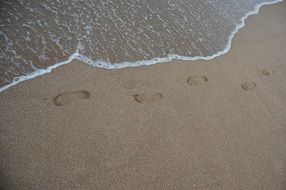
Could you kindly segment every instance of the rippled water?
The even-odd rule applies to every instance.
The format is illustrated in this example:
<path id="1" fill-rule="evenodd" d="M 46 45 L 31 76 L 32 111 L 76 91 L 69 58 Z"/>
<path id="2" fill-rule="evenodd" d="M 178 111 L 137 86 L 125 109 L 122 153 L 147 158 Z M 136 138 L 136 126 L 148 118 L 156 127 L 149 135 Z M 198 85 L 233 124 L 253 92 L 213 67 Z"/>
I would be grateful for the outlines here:
<path id="1" fill-rule="evenodd" d="M 212 55 L 224 49 L 228 43 L 230 35 L 241 22 L 242 17 L 262 3 L 271 3 L 275 0 L 144 0 L 119 0 L 113 1 L 99 0 L 0 0 L 0 88 L 10 83 L 16 78 L 39 70 L 68 59 L 72 55 L 78 52 L 74 57 L 88 62 L 99 61 L 106 64 L 106 68 L 112 68 L 112 64 L 117 63 L 117 68 L 123 62 L 133 62 L 145 60 L 151 60 L 156 57 L 167 57 L 175 54 L 188 57 L 204 57 Z"/>

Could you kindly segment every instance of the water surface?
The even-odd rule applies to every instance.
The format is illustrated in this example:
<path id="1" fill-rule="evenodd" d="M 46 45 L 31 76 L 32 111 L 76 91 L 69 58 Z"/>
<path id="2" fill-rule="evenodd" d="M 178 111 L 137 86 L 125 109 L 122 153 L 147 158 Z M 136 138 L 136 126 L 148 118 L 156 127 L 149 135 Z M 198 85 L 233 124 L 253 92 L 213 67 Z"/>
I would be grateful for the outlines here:
<path id="1" fill-rule="evenodd" d="M 138 65 L 144 64 L 144 60 L 151 60 L 155 58 L 172 57 L 171 55 L 179 55 L 183 57 L 207 57 L 224 50 L 228 44 L 230 36 L 241 22 L 243 17 L 263 3 L 272 3 L 277 2 L 272 0 L 158 0 L 119 0 L 113 1 L 99 0 L 0 0 L 0 88 L 13 82 L 14 78 L 31 74 L 55 64 L 72 58 L 78 58 L 89 63 L 101 62 L 97 66 L 105 64 L 104 68 L 120 68 L 141 61 Z M 161 62 L 157 58 L 155 62 Z"/>

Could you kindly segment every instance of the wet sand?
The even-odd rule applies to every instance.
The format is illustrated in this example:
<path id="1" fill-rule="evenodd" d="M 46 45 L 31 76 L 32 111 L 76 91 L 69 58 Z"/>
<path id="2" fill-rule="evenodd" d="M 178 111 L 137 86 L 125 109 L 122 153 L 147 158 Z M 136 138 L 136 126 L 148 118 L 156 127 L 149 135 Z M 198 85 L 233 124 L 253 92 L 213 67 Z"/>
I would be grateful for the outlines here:
<path id="1" fill-rule="evenodd" d="M 286 2 L 262 8 L 258 16 L 253 16 L 247 20 L 247 26 L 241 30 L 234 40 L 232 49 L 228 54 L 210 61 L 176 61 L 166 64 L 159 64 L 151 66 L 110 71 L 93 68 L 77 61 L 62 67 L 49 74 L 22 83 L 5 91 L 0 94 L 0 152 L 0 189 L 199 189 L 265 189 L 282 190 L 286 188 L 286 62 L 285 54 L 286 44 Z"/>

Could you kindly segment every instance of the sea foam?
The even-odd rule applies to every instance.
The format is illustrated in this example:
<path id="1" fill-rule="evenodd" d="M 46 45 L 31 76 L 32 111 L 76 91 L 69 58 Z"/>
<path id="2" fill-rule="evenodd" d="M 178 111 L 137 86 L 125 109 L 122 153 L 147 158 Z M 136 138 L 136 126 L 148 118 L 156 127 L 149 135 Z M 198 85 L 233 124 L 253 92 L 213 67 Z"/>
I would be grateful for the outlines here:
<path id="1" fill-rule="evenodd" d="M 228 53 L 231 48 L 233 38 L 238 31 L 245 26 L 245 22 L 248 17 L 255 14 L 258 14 L 260 8 L 265 5 L 275 4 L 284 0 L 275 0 L 270 2 L 264 2 L 256 5 L 253 10 L 248 12 L 240 19 L 240 23 L 236 25 L 235 29 L 231 32 L 225 45 L 223 49 L 211 55 L 205 56 L 186 56 L 175 54 L 168 54 L 163 57 L 155 57 L 151 59 L 147 60 L 136 61 L 126 62 L 110 63 L 106 61 L 98 60 L 93 60 L 89 57 L 82 54 L 81 55 L 81 51 L 85 48 L 79 43 L 77 50 L 73 54 L 69 56 L 67 60 L 54 64 L 46 68 L 42 69 L 38 69 L 25 75 L 14 78 L 12 82 L 0 88 L 0 93 L 7 89 L 17 84 L 22 82 L 51 72 L 55 69 L 59 67 L 70 63 L 74 60 L 79 60 L 85 63 L 98 68 L 107 69 L 121 69 L 129 67 L 137 67 L 145 65 L 151 65 L 159 63 L 164 63 L 169 62 L 173 60 L 184 60 L 188 61 L 203 60 L 210 60 L 222 55 Z"/>

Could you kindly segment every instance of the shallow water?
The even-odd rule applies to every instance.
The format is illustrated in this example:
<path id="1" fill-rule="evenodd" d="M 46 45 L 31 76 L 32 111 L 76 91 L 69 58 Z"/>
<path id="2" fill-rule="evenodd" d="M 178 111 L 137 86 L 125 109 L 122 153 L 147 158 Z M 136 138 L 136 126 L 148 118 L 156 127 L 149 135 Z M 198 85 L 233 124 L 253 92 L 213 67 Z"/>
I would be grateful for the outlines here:
<path id="1" fill-rule="evenodd" d="M 144 60 L 149 60 L 148 64 L 169 60 L 168 58 L 197 57 L 201 58 L 211 56 L 225 49 L 233 32 L 242 21 L 241 20 L 246 14 L 254 10 L 256 6 L 266 3 L 278 2 L 273 0 L 166 0 L 119 0 L 115 1 L 97 0 L 71 0 L 67 1 L 59 0 L 52 1 L 44 0 L 0 0 L 0 88 L 15 82 L 15 78 L 37 72 L 42 73 L 43 69 L 60 62 L 77 58 L 90 64 L 107 68 L 119 68 L 127 66 L 135 66 L 144 64 Z M 165 59 L 152 59 L 166 57 Z M 136 65 L 136 61 L 142 61 Z"/>

